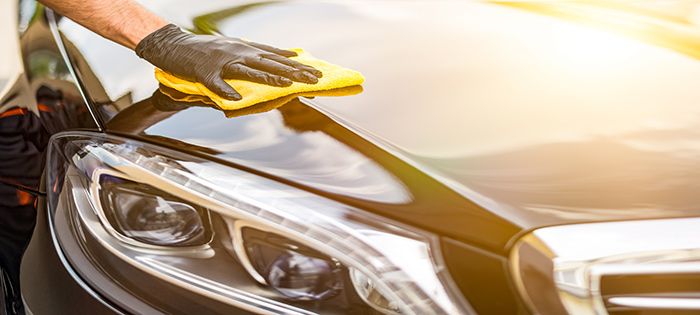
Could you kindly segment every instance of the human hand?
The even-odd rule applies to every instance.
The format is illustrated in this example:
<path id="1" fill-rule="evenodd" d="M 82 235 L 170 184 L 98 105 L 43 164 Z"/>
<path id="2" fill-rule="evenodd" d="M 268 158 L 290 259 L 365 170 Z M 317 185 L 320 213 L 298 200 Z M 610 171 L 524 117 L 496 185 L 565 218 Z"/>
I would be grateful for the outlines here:
<path id="1" fill-rule="evenodd" d="M 145 37 L 137 46 L 135 50 L 139 56 L 165 71 L 187 80 L 199 82 L 218 95 L 227 99 L 240 100 L 242 96 L 223 80 L 226 79 L 240 79 L 269 85 L 282 87 L 291 85 L 293 81 L 311 84 L 317 83 L 322 74 L 319 70 L 292 60 L 288 58 L 296 56 L 296 52 L 275 48 L 267 45 L 246 41 L 241 39 L 207 35 L 196 35 L 184 32 L 177 26 L 170 24 Z"/>

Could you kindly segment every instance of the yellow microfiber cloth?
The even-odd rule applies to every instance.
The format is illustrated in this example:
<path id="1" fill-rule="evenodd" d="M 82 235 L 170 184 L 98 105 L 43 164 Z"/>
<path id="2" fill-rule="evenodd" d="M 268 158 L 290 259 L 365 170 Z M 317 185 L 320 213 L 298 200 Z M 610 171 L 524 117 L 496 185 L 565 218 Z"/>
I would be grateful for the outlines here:
<path id="1" fill-rule="evenodd" d="M 316 58 L 301 49 L 290 49 L 299 55 L 289 58 L 302 63 L 311 66 L 323 72 L 323 77 L 315 84 L 308 84 L 296 82 L 287 87 L 277 87 L 241 80 L 226 80 L 242 97 L 240 101 L 227 100 L 220 97 L 199 83 L 184 80 L 156 68 L 155 74 L 158 81 L 166 86 L 187 94 L 207 96 L 223 110 L 235 110 L 297 93 L 328 90 L 359 85 L 364 82 L 364 77 L 357 71 L 341 67 Z"/>
<path id="2" fill-rule="evenodd" d="M 244 108 L 233 110 L 223 110 L 226 117 L 231 118 L 242 116 L 267 112 L 285 105 L 292 100 L 298 97 L 339 97 L 353 95 L 361 93 L 363 89 L 361 85 L 356 85 L 348 87 L 327 90 L 304 92 L 296 93 L 288 95 L 268 101 L 263 102 Z M 179 91 L 161 85 L 159 89 L 161 93 L 176 102 L 190 104 L 193 106 L 210 106 L 219 107 L 211 99 L 205 96 L 188 94 L 185 94 Z"/>

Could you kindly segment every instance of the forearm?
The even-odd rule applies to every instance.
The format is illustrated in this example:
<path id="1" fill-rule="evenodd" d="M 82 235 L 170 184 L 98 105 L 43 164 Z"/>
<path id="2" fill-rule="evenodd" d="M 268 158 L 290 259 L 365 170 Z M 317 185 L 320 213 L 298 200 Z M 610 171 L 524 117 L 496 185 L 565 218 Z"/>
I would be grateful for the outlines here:
<path id="1" fill-rule="evenodd" d="M 230 79 L 245 80 L 273 86 L 284 87 L 292 85 L 294 81 L 307 84 L 316 84 L 323 74 L 317 69 L 287 58 L 297 55 L 294 52 L 240 39 L 221 36 L 197 35 L 185 32 L 149 11 L 133 0 L 37 0 L 63 15 L 108 39 L 135 50 L 136 54 L 162 70 L 186 80 L 201 83 L 208 89 L 221 97 L 231 100 L 240 100 L 242 96 L 225 80 Z"/>
<path id="2" fill-rule="evenodd" d="M 48 7 L 106 38 L 132 49 L 147 35 L 169 23 L 132 0 L 38 0 Z"/>

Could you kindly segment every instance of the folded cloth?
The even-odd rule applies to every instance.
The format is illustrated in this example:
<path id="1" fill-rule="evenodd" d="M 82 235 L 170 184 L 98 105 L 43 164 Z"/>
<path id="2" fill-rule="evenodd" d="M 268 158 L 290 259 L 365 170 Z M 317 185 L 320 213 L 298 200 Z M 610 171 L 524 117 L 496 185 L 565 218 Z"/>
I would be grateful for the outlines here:
<path id="1" fill-rule="evenodd" d="M 255 104 L 248 107 L 234 110 L 223 110 L 226 117 L 231 118 L 253 114 L 257 114 L 267 112 L 285 105 L 292 100 L 298 97 L 337 97 L 353 95 L 361 93 L 363 89 L 361 85 L 355 85 L 353 86 L 326 90 L 303 92 L 296 93 L 280 97 L 276 99 Z M 171 107 L 186 106 L 210 106 L 219 107 L 211 99 L 205 96 L 198 95 L 186 94 L 162 85 L 159 88 L 160 93 L 172 101 L 176 105 Z"/>
<path id="2" fill-rule="evenodd" d="M 235 110 L 296 93 L 328 90 L 358 85 L 364 83 L 364 77 L 357 71 L 341 67 L 316 58 L 301 49 L 290 49 L 299 55 L 289 58 L 302 63 L 311 66 L 323 72 L 323 77 L 315 84 L 310 84 L 295 82 L 287 87 L 278 87 L 241 80 L 226 80 L 243 98 L 238 101 L 228 100 L 220 97 L 208 89 L 202 84 L 181 79 L 160 69 L 156 69 L 156 77 L 159 82 L 166 86 L 187 94 L 206 96 L 210 98 L 216 105 L 225 110 Z"/>

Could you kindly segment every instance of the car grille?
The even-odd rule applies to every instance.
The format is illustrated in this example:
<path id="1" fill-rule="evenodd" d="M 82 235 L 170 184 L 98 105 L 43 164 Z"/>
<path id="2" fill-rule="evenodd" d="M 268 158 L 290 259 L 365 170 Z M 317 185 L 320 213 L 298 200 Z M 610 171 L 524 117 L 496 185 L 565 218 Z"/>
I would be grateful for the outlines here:
<path id="1" fill-rule="evenodd" d="M 510 258 L 515 282 L 535 313 L 546 314 L 556 314 L 563 313 L 592 315 L 671 314 L 700 314 L 700 218 L 676 218 L 670 219 L 606 222 L 555 226 L 538 229 L 522 237 L 515 246 Z M 541 299 L 547 293 L 556 293 L 556 299 Z M 534 266 L 540 272 L 532 272 Z"/>
<path id="2" fill-rule="evenodd" d="M 610 315 L 644 314 L 700 314 L 700 274 L 679 272 L 670 274 L 633 275 L 614 275 L 602 277 L 600 286 L 601 296 Z"/>

